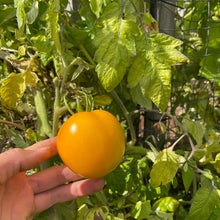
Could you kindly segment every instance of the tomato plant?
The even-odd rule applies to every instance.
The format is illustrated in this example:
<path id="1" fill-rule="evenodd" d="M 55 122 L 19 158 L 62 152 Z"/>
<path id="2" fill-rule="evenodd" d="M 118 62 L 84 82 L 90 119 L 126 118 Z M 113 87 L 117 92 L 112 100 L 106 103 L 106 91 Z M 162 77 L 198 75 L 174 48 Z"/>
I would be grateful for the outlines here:
<path id="1" fill-rule="evenodd" d="M 116 168 L 121 161 L 124 153 L 125 147 L 125 139 L 123 130 L 120 124 L 116 118 L 110 113 L 106 111 L 102 110 L 95 110 L 91 112 L 80 112 L 73 115 L 62 125 L 58 133 L 57 138 L 57 146 L 58 152 L 64 163 L 71 169 L 75 172 L 85 177 L 90 178 L 95 178 L 104 176 Z"/>
<path id="2" fill-rule="evenodd" d="M 0 1 L 0 150 L 4 151 L 14 146 L 24 148 L 37 141 L 58 135 L 58 147 L 63 161 L 75 171 L 87 177 L 105 176 L 105 187 L 102 192 L 62 204 L 56 205 L 51 210 L 40 213 L 35 219 L 109 219 L 113 220 L 152 219 L 186 219 L 220 219 L 220 149 L 219 120 L 220 116 L 219 81 L 220 15 L 220 5 L 219 1 L 164 1 L 155 5 L 154 1 L 120 0 L 109 1 L 87 0 L 6 0 Z M 162 27 L 153 12 L 157 12 L 161 21 L 163 17 L 159 11 L 166 9 L 168 5 L 172 8 L 167 14 L 176 14 L 175 23 L 176 35 L 172 36 L 159 32 L 170 28 Z M 171 197 L 179 202 L 177 209 L 154 211 L 156 204 L 166 197 Z M 94 109 L 101 109 L 109 111 L 119 118 L 123 125 L 124 135 L 118 123 L 112 124 L 112 119 L 106 119 L 104 112 L 100 110 L 89 112 Z M 60 157 L 55 157 L 31 173 L 50 166 L 60 164 Z M 74 133 L 70 126 L 77 121 L 83 127 Z M 125 142 L 127 147 L 122 161 Z M 171 202 L 163 201 L 163 207 Z M 161 6 L 156 10 L 152 10 L 155 6 Z M 70 113 L 74 115 L 66 121 Z M 201 76 L 206 79 L 202 84 Z M 69 7 L 72 2 L 75 7 Z M 112 132 L 111 138 L 107 132 Z M 154 206 L 152 201 L 158 201 Z"/>

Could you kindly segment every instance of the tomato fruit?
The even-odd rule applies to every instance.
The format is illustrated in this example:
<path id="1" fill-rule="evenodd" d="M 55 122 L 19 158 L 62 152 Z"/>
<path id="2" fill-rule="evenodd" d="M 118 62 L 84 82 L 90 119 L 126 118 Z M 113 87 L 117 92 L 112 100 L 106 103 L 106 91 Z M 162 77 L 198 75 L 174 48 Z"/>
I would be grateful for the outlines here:
<path id="1" fill-rule="evenodd" d="M 89 112 L 81 112 L 74 114 L 63 124 L 59 130 L 57 137 L 57 147 L 58 153 L 63 161 L 70 169 L 76 173 L 81 175 L 87 178 L 95 178 L 102 177 L 109 173 L 117 167 L 122 160 L 125 148 L 125 139 L 123 130 L 120 124 L 116 118 L 110 113 L 106 111 L 102 110 L 96 110 Z"/>

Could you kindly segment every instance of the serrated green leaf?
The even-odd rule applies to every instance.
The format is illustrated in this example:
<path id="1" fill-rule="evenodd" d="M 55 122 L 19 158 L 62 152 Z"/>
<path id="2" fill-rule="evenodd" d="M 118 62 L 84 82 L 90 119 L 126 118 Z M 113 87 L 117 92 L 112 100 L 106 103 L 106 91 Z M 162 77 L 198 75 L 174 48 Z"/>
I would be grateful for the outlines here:
<path id="1" fill-rule="evenodd" d="M 3 105 L 5 105 L 9 108 L 14 108 L 17 104 L 20 99 L 23 95 L 26 87 L 25 82 L 25 78 L 24 74 L 20 73 L 19 74 L 13 73 L 11 73 L 7 78 L 3 80 L 3 84 L 0 90 L 1 100 Z"/>
<path id="2" fill-rule="evenodd" d="M 147 72 L 146 70 L 145 75 L 142 79 L 140 83 L 141 87 L 144 91 L 144 95 L 150 98 L 159 109 L 163 112 L 166 108 L 170 99 L 171 87 L 171 69 L 166 65 L 162 63 L 158 62 L 157 58 L 156 60 L 153 54 L 149 53 L 149 55 L 147 59 Z"/>
<path id="3" fill-rule="evenodd" d="M 205 127 L 199 122 L 195 122 L 190 120 L 184 119 L 183 118 L 182 124 L 183 122 L 183 126 L 186 130 L 188 132 L 191 134 L 197 143 L 197 145 L 201 145 L 202 143 L 205 132 Z"/>
<path id="4" fill-rule="evenodd" d="M 7 130 L 8 135 L 10 136 L 12 141 L 15 146 L 15 147 L 20 148 L 24 148 L 28 147 L 28 143 L 26 143 L 21 134 L 16 131 L 12 129 L 8 129 L 10 130 Z"/>
<path id="5" fill-rule="evenodd" d="M 183 43 L 179 40 L 164 34 L 158 33 L 152 31 L 146 42 L 146 38 L 143 34 L 136 40 L 137 54 L 130 68 L 128 75 L 128 85 L 131 87 L 135 87 L 139 83 L 141 87 L 144 91 L 143 95 L 151 99 L 157 106 L 163 112 L 167 106 L 168 102 L 170 98 L 171 88 L 171 66 L 177 63 L 182 62 L 188 61 L 188 58 L 174 48 L 182 44 Z"/>
<path id="6" fill-rule="evenodd" d="M 198 220 L 202 219 L 204 220 L 209 219 L 209 218 L 213 211 L 215 207 L 220 207 L 220 199 L 219 190 L 214 190 L 216 189 L 209 190 L 208 188 L 202 187 L 197 191 L 197 192 L 193 199 L 192 204 L 190 208 L 189 214 L 186 219 L 187 220 Z"/>
<path id="7" fill-rule="evenodd" d="M 102 16 L 99 20 L 98 23 L 103 26 L 97 33 L 94 40 L 96 47 L 97 45 L 96 55 L 95 55 L 97 63 L 98 63 L 96 69 L 98 76 L 102 84 L 107 91 L 111 91 L 120 83 L 124 76 L 129 65 L 131 57 L 135 54 L 135 45 L 133 36 L 137 33 L 137 28 L 136 24 L 132 21 L 128 20 L 123 20 L 120 18 L 121 14 L 121 6 L 114 2 L 109 5 Z"/>
<path id="8" fill-rule="evenodd" d="M 178 46 L 182 45 L 183 43 L 182 41 L 169 35 L 162 33 L 151 32 L 151 38 L 149 38 L 150 42 L 153 38 L 153 42 L 157 42 L 160 46 L 164 47 L 163 46 L 170 48 L 176 48 Z M 184 60 L 189 59 L 183 55 L 184 56 Z"/>
<path id="9" fill-rule="evenodd" d="M 150 215 L 152 211 L 150 201 L 148 200 L 146 201 L 139 201 L 134 205 L 136 206 L 132 207 L 131 212 L 131 216 L 135 218 L 136 219 L 147 219 L 149 215 Z"/>
<path id="10" fill-rule="evenodd" d="M 152 169 L 150 173 L 151 180 L 151 184 L 154 188 L 158 187 L 162 185 L 165 185 L 171 181 L 175 176 L 177 172 L 179 166 L 178 161 L 178 156 L 173 152 L 168 149 L 163 149 L 165 150 L 160 151 L 157 156 Z"/>

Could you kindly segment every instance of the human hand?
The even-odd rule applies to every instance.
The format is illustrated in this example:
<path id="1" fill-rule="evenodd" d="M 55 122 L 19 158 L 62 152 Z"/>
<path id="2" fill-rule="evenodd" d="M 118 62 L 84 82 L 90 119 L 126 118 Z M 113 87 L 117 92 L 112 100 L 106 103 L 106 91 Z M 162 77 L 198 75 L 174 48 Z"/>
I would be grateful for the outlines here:
<path id="1" fill-rule="evenodd" d="M 48 208 L 57 203 L 61 203 L 67 201 L 99 191 L 104 187 L 104 181 L 102 178 L 96 179 L 87 179 L 63 185 L 65 183 L 71 182 L 82 178 L 82 176 L 75 174 L 67 166 L 54 166 L 39 172 L 30 176 L 26 176 L 26 171 L 38 166 L 49 158 L 57 154 L 56 143 L 56 138 L 52 138 L 37 143 L 25 149 L 17 149 L 19 148 L 12 149 L 0 154 L 0 220 L 23 220 L 29 218 L 35 214 Z"/>

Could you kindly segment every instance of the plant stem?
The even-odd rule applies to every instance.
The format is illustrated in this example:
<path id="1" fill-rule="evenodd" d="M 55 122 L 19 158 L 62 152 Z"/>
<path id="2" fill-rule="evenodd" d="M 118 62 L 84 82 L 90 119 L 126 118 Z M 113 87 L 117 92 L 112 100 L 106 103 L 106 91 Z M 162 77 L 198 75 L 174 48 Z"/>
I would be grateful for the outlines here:
<path id="1" fill-rule="evenodd" d="M 119 105 L 123 112 L 125 116 L 130 130 L 131 136 L 131 145 L 134 145 L 136 142 L 136 135 L 134 127 L 132 121 L 131 116 L 128 111 L 124 105 L 122 101 L 118 95 L 115 91 L 116 90 L 112 90 L 111 93 L 114 98 Z"/>
<path id="2" fill-rule="evenodd" d="M 60 108 L 60 100 L 59 85 L 59 81 L 57 77 L 55 77 L 53 81 L 54 82 L 55 92 L 54 108 L 53 119 L 53 126 L 52 135 L 54 138 L 57 134 L 58 126 L 59 117 L 58 112 Z"/>
<path id="3" fill-rule="evenodd" d="M 94 66 L 96 66 L 96 64 L 93 60 L 89 53 L 88 52 L 82 44 L 81 44 L 78 46 L 79 48 L 83 53 L 90 63 Z"/>
<path id="4" fill-rule="evenodd" d="M 0 119 L 0 124 L 6 124 L 17 128 L 23 131 L 25 129 L 20 125 L 9 121 L 1 120 Z"/>

